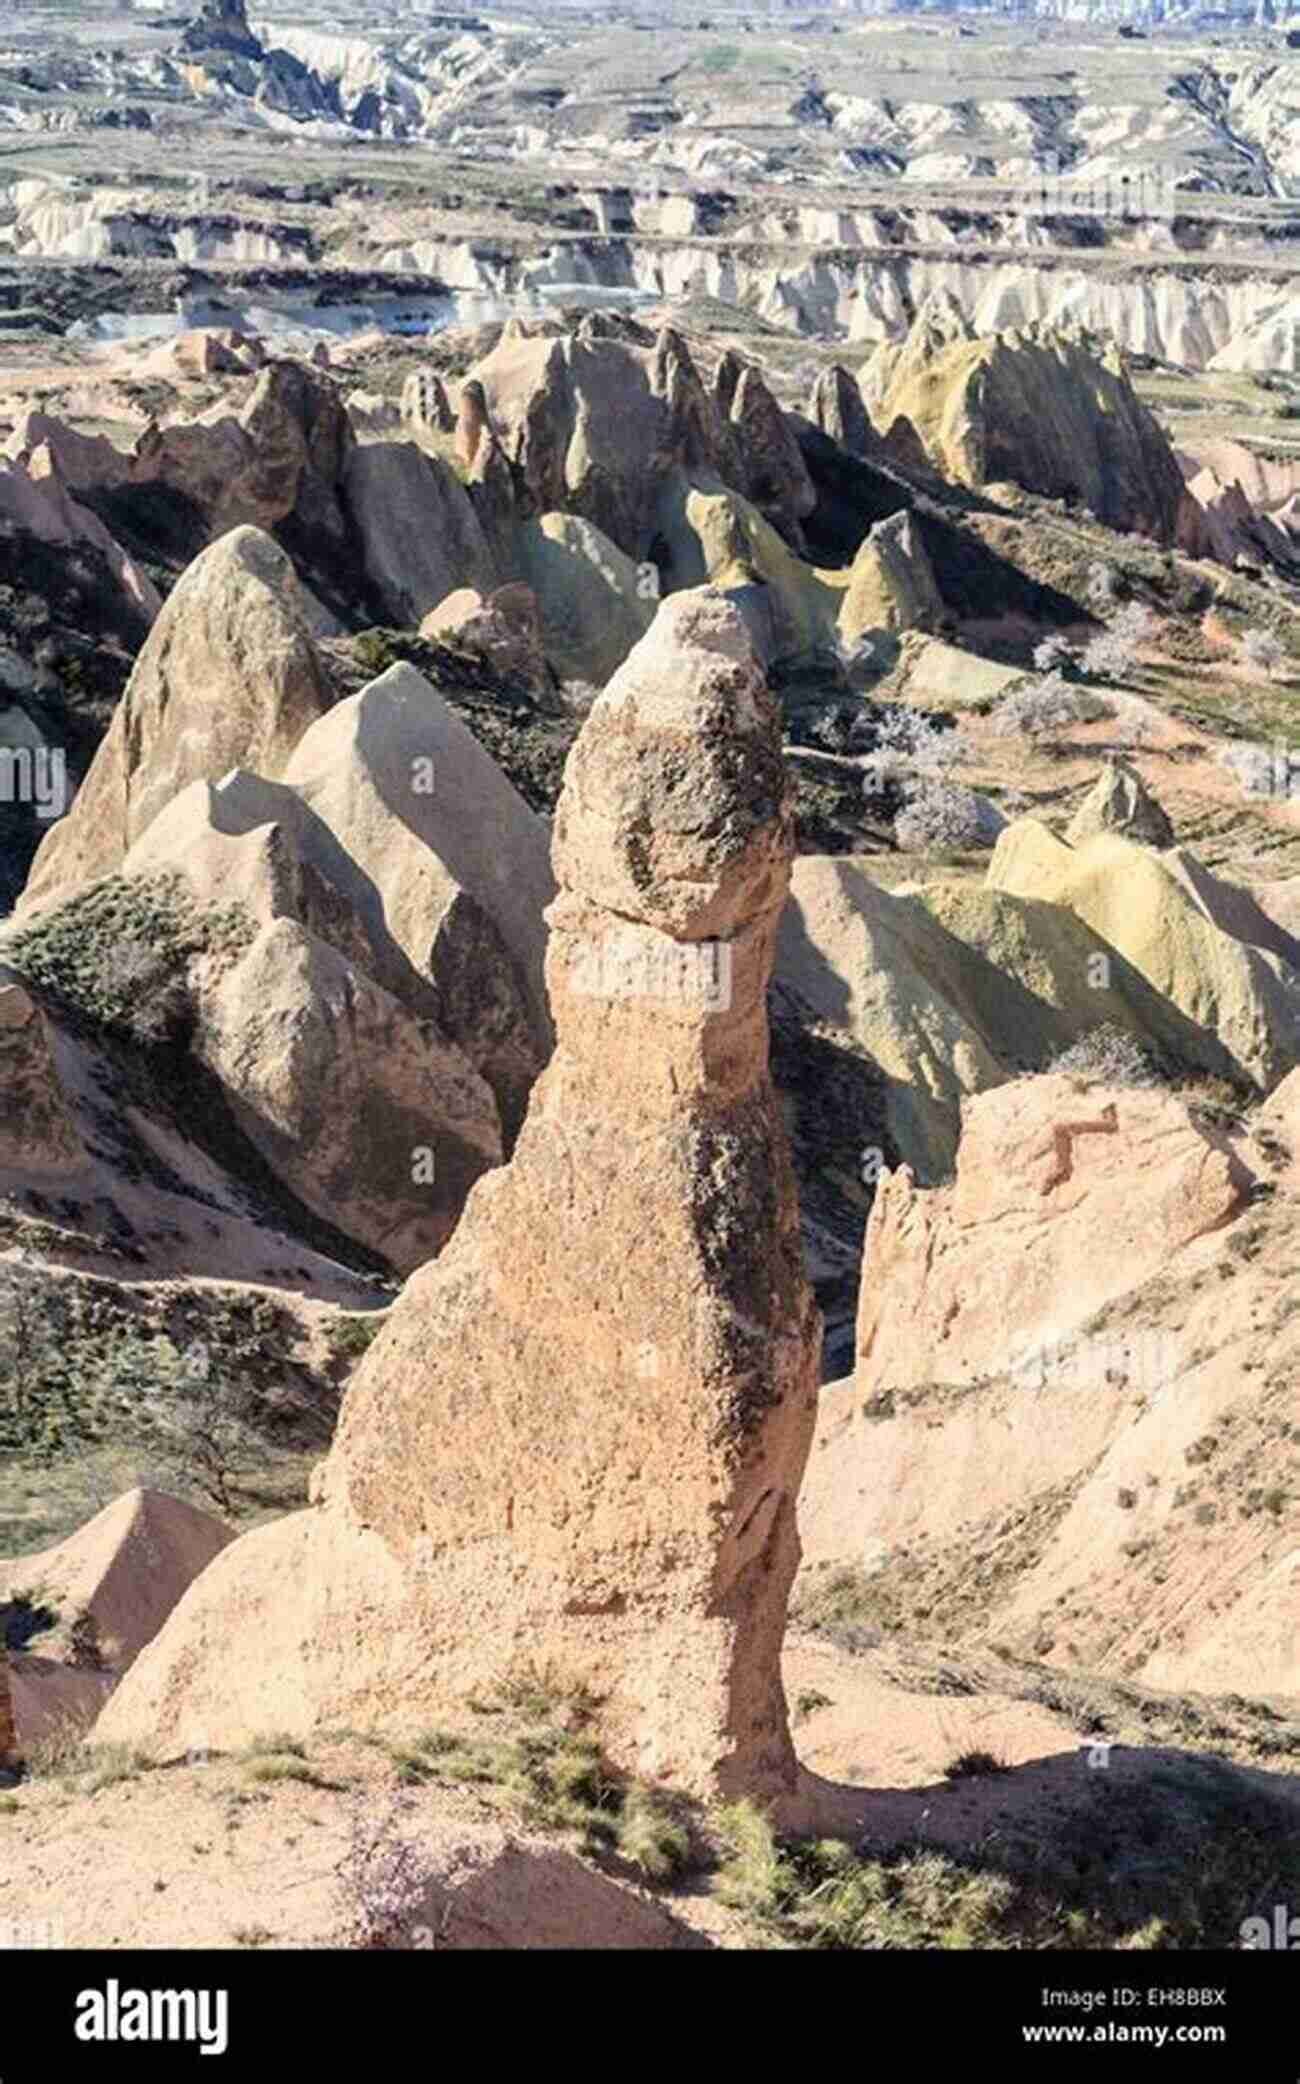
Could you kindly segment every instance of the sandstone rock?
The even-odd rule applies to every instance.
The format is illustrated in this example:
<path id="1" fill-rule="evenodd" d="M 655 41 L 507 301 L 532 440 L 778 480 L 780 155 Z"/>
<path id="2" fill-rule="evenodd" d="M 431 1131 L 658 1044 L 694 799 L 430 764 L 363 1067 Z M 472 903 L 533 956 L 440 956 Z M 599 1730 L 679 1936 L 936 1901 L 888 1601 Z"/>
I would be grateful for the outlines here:
<path id="1" fill-rule="evenodd" d="M 899 412 L 888 426 L 882 437 L 882 460 L 889 464 L 914 476 L 931 479 L 935 473 L 921 437 L 906 414 Z"/>
<path id="2" fill-rule="evenodd" d="M 942 1180 L 954 1162 L 963 1099 L 1043 1066 L 1103 1024 L 1123 1029 L 1153 1061 L 1187 1074 L 1232 1075 L 1234 1062 L 1216 1034 L 1193 1020 L 1073 912 L 1062 906 L 947 879 L 886 890 L 863 864 L 847 857 L 799 856 L 778 942 L 776 978 L 797 993 L 822 1021 L 847 1032 L 884 1074 L 884 1121 L 892 1146 L 920 1181 Z"/>
<path id="3" fill-rule="evenodd" d="M 281 357 L 264 366 L 244 407 L 234 415 L 222 404 L 193 420 L 150 425 L 138 440 L 132 459 L 132 479 L 143 487 L 160 482 L 181 493 L 201 510 L 214 537 L 243 524 L 268 530 L 292 525 L 304 549 L 322 541 L 333 555 L 341 550 L 347 530 L 336 492 L 355 439 L 339 389 L 330 379 L 298 361 Z"/>
<path id="4" fill-rule="evenodd" d="M 122 548 L 95 513 L 72 498 L 60 476 L 54 452 L 43 444 L 24 456 L 24 460 L 0 468 L 0 523 L 16 534 L 30 534 L 40 542 L 73 549 L 85 544 L 101 556 L 112 577 L 146 626 L 158 612 L 161 598 L 149 577 Z"/>
<path id="5" fill-rule="evenodd" d="M 475 379 L 467 379 L 461 387 L 455 424 L 455 453 L 457 460 L 466 472 L 472 471 L 476 463 L 480 446 L 484 438 L 492 432 L 483 383 Z"/>
<path id="6" fill-rule="evenodd" d="M 439 604 L 425 615 L 420 626 L 420 634 L 431 640 L 461 631 L 484 615 L 486 607 L 485 597 L 473 587 L 462 587 L 449 592 Z"/>
<path id="7" fill-rule="evenodd" d="M 1259 910 L 1293 940 L 1300 941 L 1300 875 L 1255 882 L 1243 886 Z"/>
<path id="8" fill-rule="evenodd" d="M 498 588 L 486 597 L 471 587 L 456 589 L 425 616 L 420 627 L 422 636 L 455 642 L 458 648 L 482 657 L 494 672 L 512 679 L 545 698 L 551 694 L 552 678 L 544 656 L 537 600 L 530 586 L 517 583 Z"/>
<path id="9" fill-rule="evenodd" d="M 363 545 L 366 576 L 384 618 L 394 626 L 412 627 L 453 589 L 466 585 L 489 591 L 497 579 L 495 561 L 467 493 L 449 466 L 408 442 L 376 442 L 357 446 L 348 457 L 343 480 L 346 501 Z"/>
<path id="10" fill-rule="evenodd" d="M 778 403 L 758 369 L 751 366 L 741 370 L 728 415 L 735 430 L 746 476 L 745 488 L 754 504 L 790 546 L 798 552 L 805 548 L 801 524 L 816 507 L 816 495 L 796 440 Z"/>
<path id="11" fill-rule="evenodd" d="M 357 388 L 347 393 L 344 401 L 353 430 L 360 436 L 371 438 L 400 434 L 403 426 L 403 415 L 397 406 L 381 394 Z"/>
<path id="12" fill-rule="evenodd" d="M 1115 832 L 1102 832 L 1073 849 L 1054 837 L 1038 820 L 1022 817 L 999 837 L 988 871 L 989 888 L 1065 906 L 1083 920 L 1192 1022 L 1216 1036 L 1240 1073 L 1267 1089 L 1300 1060 L 1300 967 L 1280 949 L 1295 947 L 1244 893 L 1214 878 L 1183 848 L 1159 854 Z"/>
<path id="13" fill-rule="evenodd" d="M 730 418 L 734 398 L 742 375 L 751 364 L 734 348 L 728 347 L 720 357 L 714 380 L 714 397 L 721 415 L 725 418 Z"/>
<path id="14" fill-rule="evenodd" d="M 187 1502 L 150 1488 L 135 1487 L 121 1495 L 52 1547 L 12 1559 L 0 1559 L 0 1600 L 36 1583 L 60 1616 L 61 1625 L 55 1640 L 67 1647 L 66 1624 L 79 1612 L 92 1614 L 105 1658 L 115 1672 L 125 1671 L 155 1634 L 186 1588 L 231 1539 L 230 1530 L 215 1516 Z"/>
<path id="15" fill-rule="evenodd" d="M 978 656 L 940 638 L 915 631 L 903 633 L 898 662 L 887 692 L 923 708 L 962 709 L 995 700 L 1025 678 L 1023 670 Z"/>
<path id="16" fill-rule="evenodd" d="M 20 984 L 11 981 L 0 963 L 0 1089 L 5 1101 L 0 1113 L 0 1167 L 23 1166 L 50 1173 L 68 1172 L 81 1165 L 85 1151 L 64 1099 L 55 1062 L 55 1039 L 42 1011 Z"/>
<path id="17" fill-rule="evenodd" d="M 202 0 L 196 16 L 183 33 L 180 41 L 182 50 L 200 52 L 217 51 L 248 58 L 261 58 L 264 48 L 249 29 L 245 0 Z"/>
<path id="18" fill-rule="evenodd" d="M 1127 1031 L 1150 1060 L 1186 1074 L 1198 1072 L 1220 1078 L 1232 1076 L 1233 1060 L 1216 1035 L 1193 1021 L 1080 918 L 1060 905 L 948 879 L 918 886 L 914 897 L 955 939 L 984 958 L 1000 976 L 1030 992 L 1038 1014 L 1034 1028 L 1025 1031 L 1009 1007 L 1011 1025 L 1001 1032 L 1003 1049 L 1019 1036 L 1053 1052 L 1105 1026 Z M 1060 1021 L 1059 1040 L 1052 1042 L 1054 1020 Z"/>
<path id="19" fill-rule="evenodd" d="M 519 567 L 537 602 L 544 653 L 561 678 L 603 686 L 649 627 L 658 601 L 641 590 L 641 569 L 591 523 L 571 514 L 547 513 L 520 528 L 518 540 Z"/>
<path id="20" fill-rule="evenodd" d="M 837 644 L 836 618 L 843 595 L 836 585 L 796 555 L 776 529 L 741 494 L 725 489 L 706 490 L 673 480 L 666 484 L 657 511 L 657 535 L 665 552 L 666 592 L 707 582 L 729 590 L 756 588 L 766 595 L 771 635 L 768 661 L 805 662 L 835 651 Z"/>
<path id="21" fill-rule="evenodd" d="M 833 364 L 820 371 L 813 389 L 808 409 L 808 418 L 832 439 L 853 454 L 866 458 L 880 459 L 882 445 L 868 417 L 860 388 L 855 378 L 841 364 Z"/>
<path id="22" fill-rule="evenodd" d="M 235 768 L 217 783 L 194 782 L 168 803 L 128 852 L 117 875 L 52 898 L 29 936 L 5 937 L 5 956 L 31 990 L 0 989 L 0 1071 L 12 1134 L 0 1133 L 0 1157 L 14 1184 L 64 1174 L 63 1205 L 94 1209 L 94 1232 L 113 1231 L 178 1241 L 181 1270 L 203 1265 L 216 1253 L 243 1278 L 301 1238 L 294 1269 L 307 1280 L 322 1251 L 341 1267 L 384 1263 L 405 1274 L 443 1247 L 475 1178 L 503 1156 L 502 1116 L 493 1088 L 441 1024 L 446 1011 L 498 1081 L 514 1126 L 547 1048 L 522 975 L 495 923 L 396 812 L 372 810 L 364 752 L 332 802 L 367 860 L 363 867 L 298 790 Z M 500 784 L 501 804 L 475 783 L 475 762 L 438 761 L 468 824 L 502 806 L 527 814 L 478 746 L 473 752 Z M 424 967 L 416 966 L 388 925 L 386 897 L 402 925 L 402 895 L 428 896 Z M 139 1088 L 121 1059 L 147 1036 L 170 1043 L 156 1081 Z M 514 900 L 539 937 L 546 889 L 524 880 Z M 86 947 L 85 988 L 63 988 L 59 949 Z M 511 848 L 498 820 L 501 858 L 530 866 L 526 845 Z M 330 803 L 329 763 L 313 780 Z M 385 852 L 379 884 L 369 838 Z M 123 1095 L 110 1118 L 99 1095 Z"/>
<path id="23" fill-rule="evenodd" d="M 915 518 L 908 512 L 899 512 L 873 525 L 854 560 L 838 617 L 840 633 L 851 642 L 869 628 L 896 631 L 932 627 L 946 612 Z"/>
<path id="24" fill-rule="evenodd" d="M 240 527 L 213 544 L 183 573 L 149 635 L 103 741 L 68 814 L 49 831 L 35 858 L 23 901 L 24 907 L 114 868 L 160 809 L 193 779 L 218 776 L 233 765 L 246 764 L 271 777 L 277 775 L 308 725 L 329 708 L 333 697 L 302 615 L 293 568 L 283 550 L 258 530 Z"/>
<path id="25" fill-rule="evenodd" d="M 1069 845 L 1076 848 L 1101 831 L 1116 831 L 1139 843 L 1162 849 L 1174 844 L 1174 830 L 1168 817 L 1135 770 L 1119 756 L 1108 757 L 1096 784 L 1074 815 L 1065 835 Z"/>
<path id="26" fill-rule="evenodd" d="M 210 1514 L 154 1490 L 137 1487 L 118 1498 L 53 1548 L 0 1561 L 0 1604 L 35 1585 L 60 1618 L 40 1639 L 41 1654 L 15 1656 L 10 1669 L 10 1751 L 22 1753 L 72 1720 L 84 1727 L 161 1625 L 186 1588 L 231 1538 L 228 1529 Z M 95 1649 L 88 1658 L 71 1628 L 75 1617 L 89 1616 Z M 5 1759 L 5 1654 L 0 1645 L 0 1766 Z"/>
<path id="27" fill-rule="evenodd" d="M 472 734 L 416 669 L 402 663 L 338 706 L 303 736 L 283 776 L 332 834 L 377 892 L 386 931 L 430 990 L 422 1009 L 465 1054 L 495 1092 L 509 1143 L 514 1139 L 533 1080 L 550 1052 L 553 1035 L 543 975 L 544 909 L 553 891 L 545 828 Z"/>
<path id="28" fill-rule="evenodd" d="M 533 1658 L 602 1695 L 602 1740 L 620 1763 L 702 1794 L 747 1795 L 788 1809 L 798 1787 L 778 1666 L 787 1592 L 798 1554 L 793 1508 L 815 1412 L 815 1318 L 801 1268 L 786 1139 L 767 1073 L 765 989 L 792 844 L 777 720 L 735 609 L 711 592 L 665 603 L 652 633 L 596 705 L 574 750 L 555 826 L 556 901 L 547 963 L 560 1038 L 510 1165 L 481 1180 L 443 1260 L 413 1279 L 354 1379 L 316 1508 L 238 1542 L 201 1580 L 109 1706 L 100 1732 L 174 1753 L 200 1725 L 222 1742 L 272 1711 L 280 1724 L 425 1718 L 439 1700 Z M 258 1670 L 230 1663 L 228 1630 L 235 1614 L 262 1646 Z"/>
<path id="29" fill-rule="evenodd" d="M 205 327 L 189 329 L 177 335 L 149 358 L 147 368 L 153 374 L 170 373 L 184 378 L 202 379 L 215 375 L 240 375 L 256 369 L 267 359 L 257 338 L 237 329 Z"/>
<path id="30" fill-rule="evenodd" d="M 406 1274 L 440 1252 L 458 1220 L 471 1184 L 502 1157 L 500 1125 L 493 1094 L 462 1053 L 323 941 L 283 917 L 262 930 L 248 950 L 201 997 L 192 1053 L 217 1076 L 245 1133 L 306 1206 Z"/>
<path id="31" fill-rule="evenodd" d="M 495 433 L 486 429 L 479 440 L 474 461 L 465 474 L 465 488 L 499 573 L 512 583 L 519 579 L 518 527 L 531 510 L 527 494 L 522 495 L 504 448 Z"/>
<path id="32" fill-rule="evenodd" d="M 56 417 L 38 410 L 24 414 L 3 446 L 3 454 L 26 467 L 37 450 L 45 450 L 54 476 L 76 497 L 102 490 L 113 490 L 128 481 L 131 471 L 130 458 L 104 436 L 87 436 Z"/>
<path id="33" fill-rule="evenodd" d="M 917 1189 L 906 1167 L 883 1176 L 868 1222 L 854 1383 L 828 1395 L 799 1511 L 809 1562 L 842 1564 L 914 1536 L 957 1544 L 973 1524 L 1022 1513 L 1031 1500 L 1079 1480 L 1130 1421 L 1139 1357 L 1120 1336 L 1087 1329 L 1104 1306 L 1110 1326 L 1120 1322 L 1116 1302 L 1171 1274 L 1180 1254 L 1214 1235 L 1242 1206 L 1250 1175 L 1168 1092 L 1081 1085 L 1049 1074 L 966 1099 L 955 1181 L 928 1191 Z M 1051 1422 L 1045 1422 L 1043 1396 L 1055 1392 Z M 1151 1398 L 1166 1384 L 1140 1375 Z"/>
<path id="34" fill-rule="evenodd" d="M 645 559 L 654 531 L 654 506 L 666 478 L 716 468 L 725 445 L 718 413 L 679 337 L 665 330 L 650 350 L 583 324 L 576 333 L 559 337 L 507 335 L 475 367 L 471 377 L 481 390 L 486 414 L 537 513 L 560 510 L 593 524 L 628 557 Z"/>
<path id="35" fill-rule="evenodd" d="M 123 872 L 134 877 L 179 871 L 205 909 L 238 906 L 251 927 L 239 946 L 190 970 L 193 1009 L 189 1054 L 217 1080 L 238 1128 L 302 1205 L 406 1274 L 441 1249 L 459 1217 L 472 1182 L 502 1155 L 501 1120 L 492 1090 L 437 1023 L 438 992 L 391 936 L 374 883 L 296 790 L 235 769 L 215 786 L 197 782 L 169 805 L 127 856 Z M 485 968 L 481 988 L 487 1001 L 492 978 Z"/>
<path id="36" fill-rule="evenodd" d="M 922 306 L 905 341 L 878 348 L 862 375 L 865 403 L 880 427 L 907 419 L 939 474 L 972 486 L 1008 481 L 1049 497 L 1077 499 L 1107 525 L 1173 541 L 1184 496 L 1183 480 L 1171 447 L 1155 419 L 1138 400 L 1117 349 L 1100 350 L 1088 337 L 1034 326 L 978 337 L 951 297 L 938 292 Z"/>
<path id="37" fill-rule="evenodd" d="M 164 808 L 130 849 L 121 867 L 125 877 L 153 877 L 180 872 L 202 905 L 235 905 L 256 929 L 291 920 L 375 980 L 419 1017 L 433 1017 L 430 988 L 387 929 L 380 892 L 323 820 L 294 788 L 237 767 L 216 781 L 191 783 Z"/>
<path id="38" fill-rule="evenodd" d="M 1040 1058 L 1063 1033 L 1053 1014 L 941 928 L 918 901 L 882 890 L 863 867 L 846 857 L 799 856 L 777 945 L 776 975 L 823 1019 L 848 1030 L 879 1066 L 886 1080 L 886 1121 L 893 1144 L 925 1179 L 940 1178 L 951 1167 L 959 1128 L 958 1103 L 962 1095 L 1004 1082 L 1020 1052 L 1023 1065 Z"/>
<path id="39" fill-rule="evenodd" d="M 297 485 L 268 483 L 237 416 L 222 403 L 192 419 L 176 420 L 164 425 L 152 419 L 136 440 L 131 457 L 131 481 L 146 488 L 161 485 L 197 510 L 197 522 L 214 538 L 234 526 L 251 525 L 270 531 L 291 511 Z"/>
<path id="40" fill-rule="evenodd" d="M 1257 512 L 1238 482 L 1225 484 L 1208 468 L 1190 477 L 1177 526 L 1177 546 L 1189 556 L 1214 559 L 1232 568 L 1239 559 L 1278 567 L 1293 577 L 1297 551 L 1289 530 L 1275 517 Z"/>
<path id="41" fill-rule="evenodd" d="M 342 547 L 347 532 L 336 494 L 355 443 L 339 386 L 296 359 L 278 358 L 262 369 L 239 420 L 250 446 L 253 465 L 247 488 L 255 501 L 266 500 L 268 512 L 279 508 L 276 518 L 293 524 L 308 544 L 318 535 L 324 536 L 335 551 Z"/>

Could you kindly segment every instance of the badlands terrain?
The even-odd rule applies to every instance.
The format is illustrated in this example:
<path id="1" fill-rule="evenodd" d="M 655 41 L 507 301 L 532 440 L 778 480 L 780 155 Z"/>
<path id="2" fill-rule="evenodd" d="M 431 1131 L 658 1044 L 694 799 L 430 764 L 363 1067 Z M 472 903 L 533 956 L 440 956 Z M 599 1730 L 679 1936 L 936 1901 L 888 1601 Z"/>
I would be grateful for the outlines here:
<path id="1" fill-rule="evenodd" d="M 78 1947 L 1235 1948 L 1300 1891 L 1300 247 L 1300 53 L 1285 15 L 834 13 L 294 11 L 209 0 L 198 14 L 26 7 L 0 16 L 0 1925 Z"/>

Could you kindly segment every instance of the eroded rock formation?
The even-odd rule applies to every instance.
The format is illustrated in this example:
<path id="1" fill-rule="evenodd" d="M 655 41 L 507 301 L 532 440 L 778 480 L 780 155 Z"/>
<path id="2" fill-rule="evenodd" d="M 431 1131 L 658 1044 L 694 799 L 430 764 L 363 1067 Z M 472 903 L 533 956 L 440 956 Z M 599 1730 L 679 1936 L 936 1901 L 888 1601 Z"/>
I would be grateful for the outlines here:
<path id="1" fill-rule="evenodd" d="M 288 556 L 261 530 L 241 526 L 220 539 L 190 566 L 170 596 L 139 656 L 105 739 L 67 816 L 55 823 L 38 851 L 23 899 L 27 907 L 59 890 L 114 870 L 157 813 L 193 779 L 218 777 L 237 763 L 276 777 L 308 726 L 331 706 L 332 697 L 305 620 L 297 581 Z"/>
<path id="2" fill-rule="evenodd" d="M 1117 755 L 1107 759 L 1093 789 L 1076 812 L 1066 831 L 1067 844 L 1075 848 L 1101 831 L 1116 831 L 1135 841 L 1162 849 L 1173 845 L 1175 836 L 1171 821 L 1134 768 Z"/>
<path id="3" fill-rule="evenodd" d="M 1294 1693 L 1297 1677 L 1294 1552 L 1259 1500 L 1282 1443 L 1277 1414 L 1295 1375 L 1299 1331 L 1285 1299 L 1294 1287 L 1296 1073 L 1275 1092 L 1249 1140 L 1229 1132 L 1168 1089 L 1053 1072 L 966 1099 L 954 1180 L 926 1191 L 903 1168 L 884 1174 L 868 1224 L 855 1375 L 826 1389 L 799 1513 L 810 1585 L 845 1567 L 875 1575 L 900 1632 L 914 1625 L 954 1649 L 977 1640 L 1080 1671 L 1123 1675 L 1157 1687 Z"/>
<path id="4" fill-rule="evenodd" d="M 812 392 L 807 417 L 833 440 L 853 454 L 863 457 L 878 457 L 882 451 L 882 445 L 869 419 L 857 380 L 838 362 L 822 370 L 818 376 Z"/>
<path id="5" fill-rule="evenodd" d="M 952 297 L 938 293 L 925 302 L 904 342 L 878 348 L 862 374 L 864 401 L 879 427 L 910 424 L 935 470 L 972 487 L 1005 480 L 1050 497 L 1076 499 L 1107 525 L 1173 542 L 1185 496 L 1182 475 L 1166 435 L 1134 392 L 1120 352 L 1075 331 L 1031 327 L 978 336 Z"/>
<path id="6" fill-rule="evenodd" d="M 710 588 L 672 600 L 592 711 L 571 757 L 553 836 L 558 881 L 546 967 L 559 1040 L 509 1165 L 481 1181 L 440 1264 L 413 1278 L 352 1384 L 340 1433 L 317 1486 L 318 1507 L 239 1541 L 205 1575 L 110 1705 L 103 1732 L 181 1749 L 201 1729 L 218 1743 L 265 1724 L 413 1717 L 525 1660 L 590 1685 L 601 1698 L 604 1741 L 625 1764 L 698 1791 L 791 1802 L 797 1778 L 779 1670 L 786 1601 L 799 1550 L 794 1505 L 815 1418 L 817 1322 L 800 1261 L 796 1203 L 785 1133 L 768 1072 L 765 992 L 793 843 L 776 716 L 736 605 Z M 231 1665 L 228 1632 L 236 1613 L 264 1647 L 256 1671 Z"/>

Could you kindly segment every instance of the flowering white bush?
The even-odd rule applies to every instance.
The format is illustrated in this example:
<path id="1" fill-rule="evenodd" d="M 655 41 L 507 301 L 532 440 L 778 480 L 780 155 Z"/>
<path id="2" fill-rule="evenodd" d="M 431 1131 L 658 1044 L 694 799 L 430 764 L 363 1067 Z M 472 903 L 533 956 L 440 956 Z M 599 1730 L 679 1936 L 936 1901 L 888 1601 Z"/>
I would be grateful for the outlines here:
<path id="1" fill-rule="evenodd" d="M 1284 664 L 1287 656 L 1285 648 L 1274 632 L 1264 629 L 1252 629 L 1242 638 L 1242 652 L 1248 663 L 1254 667 L 1271 675 L 1277 673 Z"/>
<path id="2" fill-rule="evenodd" d="M 1113 1023 L 1102 1023 L 1087 1032 L 1055 1057 L 1049 1066 L 1050 1070 L 1093 1082 L 1145 1087 L 1159 1083 L 1157 1071 L 1151 1059 L 1132 1034 Z"/>
<path id="3" fill-rule="evenodd" d="M 396 1797 L 386 1806 L 377 1808 L 361 1802 L 351 1817 L 347 1847 L 336 1867 L 336 1902 L 345 1943 L 361 1949 L 381 1949 L 412 1944 L 415 1917 L 426 1907 L 432 1877 L 426 1857 L 417 1846 L 400 1835 L 401 1803 Z"/>
<path id="4" fill-rule="evenodd" d="M 1097 561 L 1089 567 L 1087 591 L 1089 600 L 1093 607 L 1104 612 L 1115 606 L 1118 596 L 1118 574 L 1113 566 Z"/>
<path id="5" fill-rule="evenodd" d="M 1132 670 L 1141 646 L 1154 635 L 1157 625 L 1155 616 L 1145 604 L 1133 601 L 1125 604 L 1106 628 L 1085 647 L 1081 661 L 1084 671 L 1096 678 L 1121 679 Z"/>
<path id="6" fill-rule="evenodd" d="M 970 789 L 936 780 L 927 780 L 914 788 L 894 820 L 894 835 L 901 850 L 908 852 L 922 852 L 934 849 L 967 850 L 981 843 L 983 829 L 978 798 Z"/>
<path id="7" fill-rule="evenodd" d="M 1038 644 L 1033 652 L 1032 659 L 1035 670 L 1045 674 L 1057 671 L 1074 658 L 1074 649 L 1062 635 L 1054 633 Z"/>
<path id="8" fill-rule="evenodd" d="M 1011 688 L 996 706 L 991 720 L 994 731 L 1002 735 L 1035 736 L 1053 733 L 1075 723 L 1090 722 L 1114 713 L 1112 705 L 1094 691 L 1067 682 L 1059 673 L 1051 673 Z"/>
<path id="9" fill-rule="evenodd" d="M 961 747 L 957 732 L 940 730 L 920 712 L 901 706 L 893 708 L 879 724 L 873 727 L 874 749 L 862 760 L 864 793 L 877 795 L 890 785 L 905 787 L 911 782 L 938 778 L 961 760 Z"/>

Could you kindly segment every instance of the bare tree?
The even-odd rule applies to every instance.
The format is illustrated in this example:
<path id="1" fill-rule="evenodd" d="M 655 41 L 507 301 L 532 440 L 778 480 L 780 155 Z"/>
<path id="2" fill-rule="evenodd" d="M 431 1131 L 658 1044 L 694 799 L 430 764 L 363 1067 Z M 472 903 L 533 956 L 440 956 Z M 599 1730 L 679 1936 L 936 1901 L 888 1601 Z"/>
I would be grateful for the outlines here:
<path id="1" fill-rule="evenodd" d="M 214 1366 L 208 1348 L 197 1340 L 174 1358 L 168 1385 L 172 1390 L 172 1454 L 179 1470 L 185 1479 L 228 1514 L 235 1510 L 230 1486 L 252 1465 L 255 1447 L 254 1434 L 242 1411 L 243 1397 L 223 1370 Z"/>

